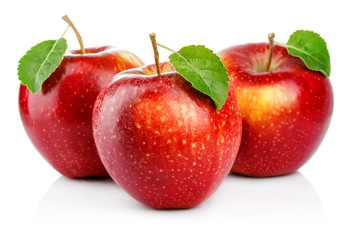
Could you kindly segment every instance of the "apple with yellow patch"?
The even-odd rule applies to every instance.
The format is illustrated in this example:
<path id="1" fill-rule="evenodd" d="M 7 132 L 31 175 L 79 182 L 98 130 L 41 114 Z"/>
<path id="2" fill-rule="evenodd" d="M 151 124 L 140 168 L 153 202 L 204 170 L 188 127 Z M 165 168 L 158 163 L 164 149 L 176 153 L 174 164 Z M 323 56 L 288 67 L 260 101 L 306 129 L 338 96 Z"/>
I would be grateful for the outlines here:
<path id="1" fill-rule="evenodd" d="M 229 72 L 230 83 L 234 90 L 239 103 L 243 119 L 243 131 L 242 142 L 237 159 L 232 167 L 233 172 L 249 176 L 262 177 L 281 175 L 292 173 L 302 166 L 314 153 L 325 135 L 331 118 L 333 107 L 333 93 L 329 79 L 320 72 L 309 70 L 300 58 L 290 56 L 285 47 L 275 45 L 269 59 L 270 49 L 268 43 L 260 43 L 235 46 L 222 51 L 218 54 Z"/>

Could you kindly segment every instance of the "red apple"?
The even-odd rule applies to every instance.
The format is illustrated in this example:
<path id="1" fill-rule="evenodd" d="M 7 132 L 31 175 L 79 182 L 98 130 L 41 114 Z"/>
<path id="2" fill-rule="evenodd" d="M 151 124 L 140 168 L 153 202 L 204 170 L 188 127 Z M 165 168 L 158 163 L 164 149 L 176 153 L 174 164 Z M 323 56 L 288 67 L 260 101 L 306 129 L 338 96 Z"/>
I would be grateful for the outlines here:
<path id="1" fill-rule="evenodd" d="M 70 177 L 104 176 L 108 175 L 98 156 L 92 134 L 91 119 L 93 106 L 96 98 L 100 91 L 112 78 L 117 73 L 124 70 L 142 65 L 141 60 L 131 53 L 124 51 L 118 51 L 110 47 L 95 48 L 87 49 L 85 54 L 80 54 L 79 50 L 65 55 L 61 64 L 51 76 L 43 83 L 41 92 L 33 95 L 24 85 L 20 85 L 19 102 L 20 114 L 26 131 L 33 143 L 46 160 L 59 172 L 65 176 Z"/>
<path id="2" fill-rule="evenodd" d="M 316 150 L 325 135 L 331 118 L 333 106 L 333 93 L 329 79 L 319 72 L 307 69 L 304 63 L 299 58 L 289 55 L 286 48 L 279 46 L 274 46 L 270 70 L 265 72 L 265 64 L 270 46 L 265 43 L 235 46 L 222 51 L 218 54 L 228 70 L 230 81 L 240 105 L 243 119 L 243 131 L 242 142 L 237 159 L 232 169 L 233 172 L 250 176 L 263 177 L 288 174 L 294 172 L 304 164 Z"/>
<path id="3" fill-rule="evenodd" d="M 217 188 L 229 172 L 236 157 L 241 139 L 241 117 L 238 104 L 231 91 L 226 102 L 220 111 L 216 110 L 213 101 L 207 96 L 194 89 L 191 84 L 175 71 L 170 63 L 160 64 L 161 74 L 156 74 L 156 69 L 154 65 L 128 70 L 117 75 L 111 83 L 101 92 L 96 101 L 93 112 L 93 134 L 100 157 L 110 175 L 116 183 L 120 185 L 134 198 L 140 202 L 154 208 L 160 209 L 167 208 L 189 208 L 198 205 L 210 196 Z"/>

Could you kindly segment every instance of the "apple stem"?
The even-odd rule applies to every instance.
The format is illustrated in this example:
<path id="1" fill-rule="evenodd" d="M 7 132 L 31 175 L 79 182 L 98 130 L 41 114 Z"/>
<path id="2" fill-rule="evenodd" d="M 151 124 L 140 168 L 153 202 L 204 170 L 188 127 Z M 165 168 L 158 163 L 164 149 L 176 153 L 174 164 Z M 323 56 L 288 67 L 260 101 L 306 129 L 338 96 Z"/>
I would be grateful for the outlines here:
<path id="1" fill-rule="evenodd" d="M 269 42 L 269 50 L 268 61 L 266 65 L 266 71 L 269 71 L 272 59 L 274 44 L 274 39 L 275 35 L 274 33 L 270 33 L 268 36 Z"/>
<path id="2" fill-rule="evenodd" d="M 154 55 L 156 67 L 157 74 L 160 75 L 160 68 L 159 57 L 159 53 L 157 48 L 156 35 L 155 33 L 150 33 L 152 34 L 149 34 L 151 41 L 154 53 Z"/>
<path id="3" fill-rule="evenodd" d="M 84 54 L 85 54 L 85 49 L 83 43 L 82 38 L 78 31 L 72 22 L 67 15 L 65 15 L 61 18 L 68 23 L 71 28 L 72 28 L 76 35 L 81 49 L 81 53 Z"/>

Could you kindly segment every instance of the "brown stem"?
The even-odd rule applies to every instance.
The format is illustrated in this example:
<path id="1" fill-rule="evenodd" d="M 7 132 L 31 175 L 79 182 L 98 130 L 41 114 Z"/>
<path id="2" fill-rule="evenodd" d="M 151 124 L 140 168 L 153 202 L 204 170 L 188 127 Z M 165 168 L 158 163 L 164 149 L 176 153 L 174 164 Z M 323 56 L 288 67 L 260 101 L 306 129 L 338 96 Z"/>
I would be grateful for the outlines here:
<path id="1" fill-rule="evenodd" d="M 269 50 L 268 61 L 266 65 L 266 69 L 264 70 L 269 71 L 272 59 L 273 51 L 274 43 L 274 39 L 275 35 L 274 33 L 270 33 L 268 36 L 269 42 Z"/>
<path id="2" fill-rule="evenodd" d="M 159 57 L 159 53 L 157 47 L 156 38 L 156 34 L 154 33 L 150 33 L 152 34 L 149 34 L 152 44 L 154 52 L 155 63 L 156 65 L 157 74 L 159 75 L 160 73 L 160 68 Z"/>
<path id="3" fill-rule="evenodd" d="M 68 23 L 71 28 L 72 28 L 76 35 L 79 43 L 80 45 L 82 55 L 83 54 L 85 54 L 85 49 L 83 43 L 82 38 L 78 31 L 72 22 L 67 15 L 65 15 L 61 18 Z"/>

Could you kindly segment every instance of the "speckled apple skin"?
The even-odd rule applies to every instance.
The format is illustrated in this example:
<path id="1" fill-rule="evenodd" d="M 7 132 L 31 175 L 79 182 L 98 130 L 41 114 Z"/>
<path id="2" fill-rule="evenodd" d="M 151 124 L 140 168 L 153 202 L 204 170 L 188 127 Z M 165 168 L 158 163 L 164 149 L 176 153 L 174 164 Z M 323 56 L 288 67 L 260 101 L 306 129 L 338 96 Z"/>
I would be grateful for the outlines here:
<path id="1" fill-rule="evenodd" d="M 333 110 L 333 94 L 330 80 L 319 72 L 308 70 L 301 60 L 288 54 L 286 48 L 279 46 L 274 47 L 271 69 L 269 72 L 257 72 L 257 68 L 262 67 L 269 47 L 266 43 L 235 46 L 218 53 L 227 69 L 230 77 L 230 83 L 234 89 L 241 108 L 243 120 L 243 131 L 242 142 L 238 156 L 232 169 L 233 172 L 256 177 L 264 177 L 289 174 L 300 168 L 313 154 L 322 140 L 328 128 Z"/>
<path id="2" fill-rule="evenodd" d="M 108 176 L 108 174 L 103 166 L 97 153 L 93 137 L 91 124 L 92 110 L 95 100 L 100 91 L 118 72 L 131 68 L 143 65 L 140 59 L 128 52 L 124 51 L 118 51 L 110 47 L 106 47 L 86 49 L 86 54 L 81 55 L 79 50 L 66 54 L 61 64 L 49 78 L 43 83 L 42 90 L 36 94 L 32 94 L 25 86 L 21 85 L 19 93 L 19 108 L 22 121 L 25 129 L 32 142 L 45 159 L 59 172 L 63 175 L 71 178 L 95 176 Z"/>
<path id="3" fill-rule="evenodd" d="M 161 65 L 162 75 L 155 75 L 155 67 L 151 65 L 135 70 L 129 70 L 116 75 L 115 80 L 98 96 L 93 113 L 93 131 L 96 144 L 101 158 L 110 175 L 116 183 L 120 185 L 134 198 L 140 202 L 153 208 L 161 209 L 174 208 L 190 208 L 199 204 L 209 197 L 217 188 L 229 172 L 236 157 L 241 139 L 241 117 L 238 104 L 231 90 L 225 105 L 220 111 L 216 110 L 213 101 L 207 96 L 194 89 L 191 84 L 175 71 L 169 63 L 165 63 Z"/>

